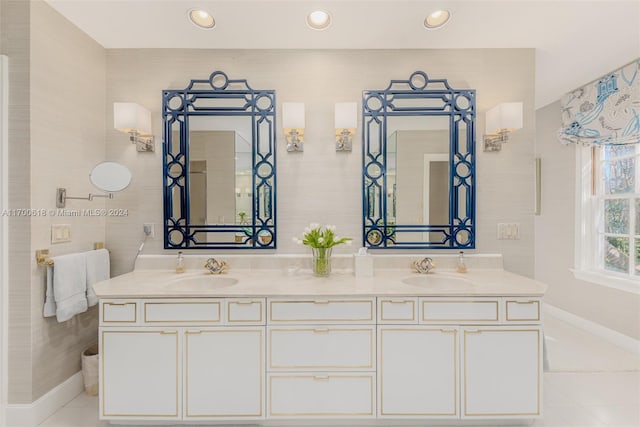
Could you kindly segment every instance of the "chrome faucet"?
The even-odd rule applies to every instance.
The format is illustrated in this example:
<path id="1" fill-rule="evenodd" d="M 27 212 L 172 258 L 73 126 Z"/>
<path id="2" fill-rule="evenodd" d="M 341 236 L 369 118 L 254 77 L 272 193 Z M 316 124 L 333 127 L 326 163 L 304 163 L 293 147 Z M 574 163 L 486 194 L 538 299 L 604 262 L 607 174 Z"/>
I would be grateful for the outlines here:
<path id="1" fill-rule="evenodd" d="M 422 274 L 426 274 L 428 273 L 436 267 L 431 258 L 427 257 L 423 259 L 418 261 L 413 262 L 413 267 L 418 273 Z"/>
<path id="2" fill-rule="evenodd" d="M 224 272 L 228 269 L 228 265 L 223 261 L 219 261 L 213 258 L 209 258 L 206 263 L 204 267 L 212 274 L 220 274 Z"/>

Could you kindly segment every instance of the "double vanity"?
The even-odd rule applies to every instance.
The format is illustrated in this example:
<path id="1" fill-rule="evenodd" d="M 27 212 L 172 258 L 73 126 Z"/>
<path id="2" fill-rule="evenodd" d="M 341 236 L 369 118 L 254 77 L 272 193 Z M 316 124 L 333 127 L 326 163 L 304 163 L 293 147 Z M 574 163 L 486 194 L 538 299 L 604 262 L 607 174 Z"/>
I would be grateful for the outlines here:
<path id="1" fill-rule="evenodd" d="M 176 274 L 174 256 L 149 256 L 130 273 L 93 286 L 100 299 L 100 417 L 113 423 L 184 424 L 251 424 L 316 423 L 368 424 L 429 423 L 467 425 L 525 422 L 541 416 L 542 386 L 542 351 L 541 300 L 546 286 L 503 270 L 500 256 L 473 255 L 468 274 L 455 274 L 455 256 L 443 255 L 436 260 L 440 268 L 430 272 L 431 264 L 425 264 L 425 274 L 413 273 L 409 266 L 419 256 L 375 255 L 373 277 L 354 274 L 353 256 L 334 257 L 339 268 L 328 279 L 311 276 L 309 258 L 283 255 L 256 256 L 256 250 L 276 250 L 279 237 L 276 218 L 276 95 L 273 89 L 253 89 L 247 80 L 234 78 L 215 70 L 208 78 L 192 79 L 186 87 L 162 91 L 164 249 L 174 250 L 194 249 L 252 251 L 251 255 L 220 257 L 231 266 L 227 274 L 211 275 L 204 267 L 207 256 L 186 257 L 187 273 Z M 476 248 L 475 128 L 476 91 L 451 87 L 445 78 L 431 79 L 424 71 L 415 71 L 404 81 L 396 76 L 376 90 L 362 90 L 362 246 L 372 249 L 471 250 Z M 298 135 L 298 129 L 284 129 L 286 139 Z"/>
<path id="2" fill-rule="evenodd" d="M 476 425 L 480 422 L 522 422 L 542 416 L 542 325 L 541 308 L 545 285 L 498 268 L 472 268 L 464 275 L 443 267 L 426 274 L 411 273 L 408 261 L 405 269 L 376 269 L 374 277 L 355 277 L 352 270 L 336 271 L 328 278 L 315 278 L 305 269 L 234 268 L 233 260 L 227 274 L 211 275 L 201 267 L 179 275 L 165 267 L 170 257 L 164 257 L 165 270 L 157 259 L 144 268 L 95 285 L 100 301 L 100 418 L 116 423 L 132 422 L 202 424 L 238 422 L 244 424 L 295 422 L 371 423 L 432 422 Z M 272 255 L 273 262 L 290 262 Z"/>

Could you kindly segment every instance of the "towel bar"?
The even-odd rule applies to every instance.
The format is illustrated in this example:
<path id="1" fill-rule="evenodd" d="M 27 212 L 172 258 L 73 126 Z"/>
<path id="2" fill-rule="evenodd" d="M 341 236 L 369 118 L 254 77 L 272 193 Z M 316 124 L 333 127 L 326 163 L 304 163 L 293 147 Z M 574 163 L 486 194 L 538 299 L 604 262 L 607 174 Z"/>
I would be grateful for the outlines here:
<path id="1" fill-rule="evenodd" d="M 36 252 L 36 257 L 37 265 L 42 266 L 46 265 L 49 266 L 54 265 L 54 261 L 50 257 L 50 249 L 37 249 Z M 104 247 L 104 242 L 94 242 L 94 250 L 103 249 Z"/>
<path id="2" fill-rule="evenodd" d="M 48 249 L 38 249 L 40 250 L 36 250 L 36 257 L 37 263 L 39 266 L 46 265 L 53 265 L 54 261 L 50 259 L 50 250 Z"/>

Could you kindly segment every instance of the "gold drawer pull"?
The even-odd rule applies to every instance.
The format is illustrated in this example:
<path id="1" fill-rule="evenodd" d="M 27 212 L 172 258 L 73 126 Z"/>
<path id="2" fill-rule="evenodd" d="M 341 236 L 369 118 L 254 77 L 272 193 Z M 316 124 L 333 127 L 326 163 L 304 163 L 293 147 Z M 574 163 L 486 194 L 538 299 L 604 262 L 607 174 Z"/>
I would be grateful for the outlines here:
<path id="1" fill-rule="evenodd" d="M 389 300 L 385 302 L 387 302 L 393 304 L 405 304 L 413 302 L 410 300 Z"/>
<path id="2" fill-rule="evenodd" d="M 133 303 L 105 303 L 105 305 L 114 306 L 120 306 L 133 305 Z"/>
<path id="3" fill-rule="evenodd" d="M 313 304 L 329 304 L 330 301 L 328 300 L 316 300 L 318 301 L 313 301 Z"/>
<path id="4" fill-rule="evenodd" d="M 445 329 L 440 329 L 441 332 L 446 333 L 455 333 L 456 331 L 457 330 L 452 328 L 449 328 Z"/>
<path id="5" fill-rule="evenodd" d="M 508 301 L 510 302 L 518 304 L 528 305 L 533 304 L 535 304 L 539 301 Z"/>
<path id="6" fill-rule="evenodd" d="M 177 331 L 161 331 L 160 334 L 165 335 L 177 335 Z"/>
<path id="7" fill-rule="evenodd" d="M 465 330 L 465 333 L 474 334 L 479 334 L 483 331 L 476 329 L 472 329 L 470 330 Z"/>
<path id="8" fill-rule="evenodd" d="M 328 381 L 330 378 L 330 376 L 313 376 L 313 379 L 316 381 Z"/>
<path id="9" fill-rule="evenodd" d="M 313 329 L 313 332 L 316 333 L 328 333 L 330 330 L 327 328 L 316 328 L 318 329 Z"/>
<path id="10" fill-rule="evenodd" d="M 259 303 L 256 301 L 234 301 L 233 303 L 240 305 L 251 305 L 255 303 Z"/>
<path id="11" fill-rule="evenodd" d="M 189 335 L 193 335 L 202 334 L 203 331 L 202 330 L 199 330 L 195 331 L 187 331 L 186 334 Z"/>

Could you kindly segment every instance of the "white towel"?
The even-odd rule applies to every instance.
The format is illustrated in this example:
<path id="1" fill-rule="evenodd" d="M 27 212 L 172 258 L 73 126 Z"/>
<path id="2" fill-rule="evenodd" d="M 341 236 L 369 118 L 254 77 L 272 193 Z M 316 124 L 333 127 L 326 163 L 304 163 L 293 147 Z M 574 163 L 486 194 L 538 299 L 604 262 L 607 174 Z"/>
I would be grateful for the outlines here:
<path id="1" fill-rule="evenodd" d="M 86 296 L 89 307 L 96 305 L 98 301 L 98 299 L 93 289 L 93 284 L 110 278 L 110 265 L 109 252 L 105 249 L 101 249 L 90 251 L 85 253 L 86 257 L 86 281 L 87 291 Z"/>
<path id="2" fill-rule="evenodd" d="M 64 255 L 52 258 L 54 262 L 53 271 L 53 289 L 56 306 L 57 304 L 56 314 L 58 322 L 63 322 L 70 319 L 75 315 L 86 311 L 88 309 L 86 295 L 86 254 L 82 253 Z"/>
<path id="3" fill-rule="evenodd" d="M 43 313 L 44 317 L 51 317 L 56 315 L 56 304 L 54 296 L 53 283 L 53 266 L 47 264 L 46 273 L 46 292 L 44 308 Z"/>

